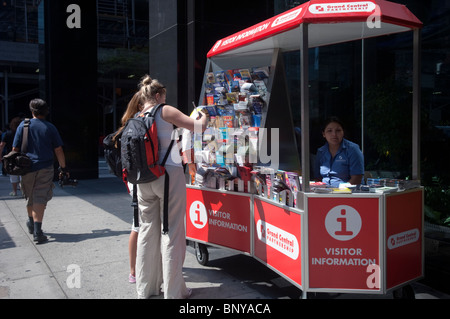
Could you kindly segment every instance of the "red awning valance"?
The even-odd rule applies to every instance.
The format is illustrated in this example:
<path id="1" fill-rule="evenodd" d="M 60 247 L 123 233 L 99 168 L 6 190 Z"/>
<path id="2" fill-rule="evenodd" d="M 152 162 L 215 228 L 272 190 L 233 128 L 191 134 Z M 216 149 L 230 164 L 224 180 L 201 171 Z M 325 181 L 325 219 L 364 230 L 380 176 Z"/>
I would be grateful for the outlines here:
<path id="1" fill-rule="evenodd" d="M 360 1 L 318 0 L 312 0 L 299 6 L 218 41 L 209 52 L 207 56 L 225 55 L 255 51 L 277 47 L 287 50 L 299 49 L 300 28 L 302 24 L 309 23 L 309 47 L 313 47 L 402 32 L 419 28 L 423 25 L 404 5 L 382 0 Z"/>

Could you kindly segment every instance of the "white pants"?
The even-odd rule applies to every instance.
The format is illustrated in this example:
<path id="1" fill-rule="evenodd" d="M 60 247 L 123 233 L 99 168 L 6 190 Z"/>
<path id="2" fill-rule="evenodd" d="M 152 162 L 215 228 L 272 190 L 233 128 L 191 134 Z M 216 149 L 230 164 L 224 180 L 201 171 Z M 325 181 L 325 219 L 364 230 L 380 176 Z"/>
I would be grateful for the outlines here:
<path id="1" fill-rule="evenodd" d="M 168 223 L 169 231 L 167 235 L 162 234 L 163 209 L 165 177 L 163 176 L 154 182 L 138 185 L 138 197 L 141 221 L 138 238 L 137 247 L 136 272 L 136 283 L 138 298 L 148 298 L 153 295 L 159 295 L 162 282 L 163 284 L 164 298 L 168 299 L 177 298 L 186 298 L 188 294 L 187 288 L 182 273 L 182 269 L 185 258 L 186 246 L 184 219 L 186 211 L 186 194 L 185 177 L 182 167 L 171 166 L 167 165 L 166 172 L 170 176 L 169 189 L 169 204 Z"/>

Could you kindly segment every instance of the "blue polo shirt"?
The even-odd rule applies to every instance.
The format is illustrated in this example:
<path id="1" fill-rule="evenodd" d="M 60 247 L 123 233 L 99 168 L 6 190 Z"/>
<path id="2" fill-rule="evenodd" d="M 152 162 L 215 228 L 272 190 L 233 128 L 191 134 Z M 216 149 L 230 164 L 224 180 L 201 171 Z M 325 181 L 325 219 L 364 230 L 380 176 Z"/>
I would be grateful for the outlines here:
<path id="1" fill-rule="evenodd" d="M 315 173 L 316 178 L 322 178 L 322 182 L 323 182 L 333 187 L 339 187 L 339 183 L 345 183 L 349 181 L 352 175 L 364 175 L 364 157 L 358 145 L 350 141 L 343 139 L 340 147 L 334 158 L 332 158 L 329 149 L 328 143 L 318 149 L 316 157 L 314 175 Z"/>
<path id="2" fill-rule="evenodd" d="M 30 120 L 30 124 L 28 132 L 28 141 L 27 154 L 32 161 L 32 166 L 31 171 L 36 171 L 53 165 L 54 159 L 54 149 L 64 145 L 58 131 L 54 125 L 48 121 L 35 118 Z M 23 120 L 17 129 L 13 143 L 13 147 L 21 148 L 24 121 Z"/>

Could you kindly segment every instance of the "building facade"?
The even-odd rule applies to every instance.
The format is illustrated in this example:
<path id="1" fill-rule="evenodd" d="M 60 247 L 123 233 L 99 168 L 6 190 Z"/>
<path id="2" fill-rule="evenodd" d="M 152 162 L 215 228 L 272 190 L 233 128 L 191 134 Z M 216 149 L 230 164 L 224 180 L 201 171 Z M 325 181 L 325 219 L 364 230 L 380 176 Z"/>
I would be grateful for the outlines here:
<path id="1" fill-rule="evenodd" d="M 5 130 L 10 119 L 16 116 L 30 116 L 28 104 L 33 97 L 41 97 L 47 101 L 51 109 L 49 120 L 56 124 L 64 140 L 67 161 L 73 175 L 78 179 L 98 177 L 98 156 L 101 151 L 101 136 L 115 130 L 130 98 L 136 89 L 138 79 L 148 72 L 148 0 L 97 0 L 64 1 L 54 0 L 4 0 L 0 5 L 0 77 L 1 129 Z"/>

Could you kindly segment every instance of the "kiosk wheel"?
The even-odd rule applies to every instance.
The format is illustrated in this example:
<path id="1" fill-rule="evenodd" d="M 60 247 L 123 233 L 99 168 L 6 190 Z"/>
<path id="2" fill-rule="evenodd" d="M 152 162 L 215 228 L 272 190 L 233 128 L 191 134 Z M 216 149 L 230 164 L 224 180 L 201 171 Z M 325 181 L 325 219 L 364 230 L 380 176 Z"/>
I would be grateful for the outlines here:
<path id="1" fill-rule="evenodd" d="M 195 243 L 195 252 L 196 258 L 198 263 L 204 266 L 207 265 L 207 264 L 209 260 L 209 254 L 206 245 L 198 243 Z"/>
<path id="2" fill-rule="evenodd" d="M 413 288 L 411 285 L 407 285 L 403 287 L 395 290 L 393 292 L 393 298 L 396 299 L 415 299 L 415 293 Z"/>

